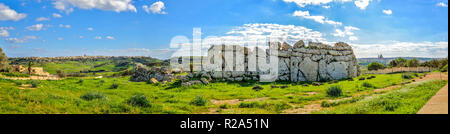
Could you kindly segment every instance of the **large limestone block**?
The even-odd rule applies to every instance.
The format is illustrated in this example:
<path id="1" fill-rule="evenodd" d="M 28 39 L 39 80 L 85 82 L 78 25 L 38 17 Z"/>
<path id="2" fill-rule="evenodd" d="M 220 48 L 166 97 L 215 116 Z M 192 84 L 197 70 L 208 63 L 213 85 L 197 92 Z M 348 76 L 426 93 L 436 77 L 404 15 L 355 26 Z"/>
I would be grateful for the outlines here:
<path id="1" fill-rule="evenodd" d="M 325 60 L 321 60 L 320 62 L 319 60 L 319 80 L 329 80 L 331 79 L 329 75 L 328 74 L 327 68 L 327 64 Z"/>
<path id="2" fill-rule="evenodd" d="M 296 82 L 298 81 L 299 67 L 300 64 L 302 60 L 300 57 L 291 57 L 290 67 L 291 79 L 292 82 Z"/>
<path id="3" fill-rule="evenodd" d="M 332 79 L 336 80 L 341 79 L 348 78 L 348 63 L 346 62 L 333 62 L 327 65 L 327 69 L 328 73 Z"/>
<path id="4" fill-rule="evenodd" d="M 317 62 L 313 62 L 309 57 L 306 57 L 300 65 L 299 67 L 301 72 L 302 72 L 307 81 L 317 81 L 318 79 L 318 68 L 319 66 Z"/>

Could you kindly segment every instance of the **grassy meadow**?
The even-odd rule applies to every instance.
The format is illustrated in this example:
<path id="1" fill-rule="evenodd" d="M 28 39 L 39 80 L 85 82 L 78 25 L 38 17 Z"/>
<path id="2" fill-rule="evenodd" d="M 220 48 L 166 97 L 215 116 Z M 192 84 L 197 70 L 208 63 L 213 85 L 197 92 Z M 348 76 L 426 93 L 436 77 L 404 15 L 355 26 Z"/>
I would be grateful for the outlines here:
<path id="1" fill-rule="evenodd" d="M 282 82 L 270 83 L 248 82 L 214 82 L 208 85 L 196 85 L 184 88 L 178 80 L 165 84 L 148 84 L 144 82 L 129 82 L 129 76 L 121 77 L 108 77 L 97 79 L 85 77 L 72 77 L 61 80 L 18 80 L 0 79 L 0 113 L 17 114 L 120 114 L 188 114 L 211 113 L 250 114 L 279 114 L 291 109 L 298 109 L 314 103 L 321 103 L 327 109 L 334 107 L 363 107 L 359 104 L 364 104 L 370 96 L 386 93 L 374 91 L 377 89 L 411 82 L 412 78 L 419 77 L 424 74 L 411 74 L 408 80 L 401 74 L 384 74 L 382 75 L 365 75 L 360 77 L 376 76 L 372 79 L 360 80 L 344 80 L 333 82 L 325 82 L 319 86 L 314 86 L 310 83 L 286 83 Z M 433 82 L 423 82 L 428 86 L 432 85 L 434 90 L 427 92 L 415 92 L 416 90 L 405 91 L 415 93 L 395 96 L 401 98 L 394 101 L 413 101 L 409 96 L 413 97 L 422 95 L 426 96 L 421 102 L 414 105 L 423 105 L 422 102 L 435 92 L 435 88 L 442 87 L 442 83 L 438 85 Z M 329 96 L 326 91 L 331 87 L 339 87 L 343 92 L 337 96 Z M 359 113 L 355 111 L 344 110 L 327 111 L 322 113 Z M 389 113 L 411 113 L 413 110 L 400 110 Z M 251 88 L 258 85 L 263 86 L 263 90 L 258 91 Z M 428 88 L 420 85 L 412 88 L 424 89 Z M 335 100 L 341 100 L 339 104 L 335 104 Z M 408 104 L 401 107 L 410 107 Z M 279 88 L 271 88 L 276 85 Z"/>

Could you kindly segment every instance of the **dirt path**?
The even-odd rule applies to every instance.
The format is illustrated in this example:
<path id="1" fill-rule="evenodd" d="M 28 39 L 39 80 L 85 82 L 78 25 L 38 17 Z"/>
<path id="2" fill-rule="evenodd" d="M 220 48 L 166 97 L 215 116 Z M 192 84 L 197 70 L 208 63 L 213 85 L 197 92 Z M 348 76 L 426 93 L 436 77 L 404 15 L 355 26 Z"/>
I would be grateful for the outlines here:
<path id="1" fill-rule="evenodd" d="M 443 87 L 440 91 L 427 102 L 417 114 L 448 114 L 448 83 L 447 85 Z"/>

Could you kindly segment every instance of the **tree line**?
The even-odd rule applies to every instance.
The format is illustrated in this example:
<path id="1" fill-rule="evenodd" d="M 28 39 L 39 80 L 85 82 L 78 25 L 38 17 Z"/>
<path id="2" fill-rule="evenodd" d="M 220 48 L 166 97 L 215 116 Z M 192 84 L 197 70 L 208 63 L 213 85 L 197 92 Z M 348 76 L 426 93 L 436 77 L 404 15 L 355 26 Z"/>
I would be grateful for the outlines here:
<path id="1" fill-rule="evenodd" d="M 417 59 L 416 58 L 408 60 L 409 59 L 401 58 L 397 58 L 391 61 L 386 65 L 376 62 L 371 62 L 368 66 L 368 70 L 377 70 L 386 68 L 401 67 L 425 67 L 438 68 L 442 71 L 447 71 L 448 69 L 448 56 L 447 58 L 441 59 L 434 59 L 429 61 L 421 62 Z"/>

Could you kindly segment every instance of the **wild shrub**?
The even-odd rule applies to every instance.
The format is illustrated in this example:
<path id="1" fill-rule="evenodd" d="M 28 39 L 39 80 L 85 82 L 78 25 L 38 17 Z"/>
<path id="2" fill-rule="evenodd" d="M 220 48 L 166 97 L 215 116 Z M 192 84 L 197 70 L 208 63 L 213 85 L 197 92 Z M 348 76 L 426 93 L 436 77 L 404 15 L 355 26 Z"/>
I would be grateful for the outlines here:
<path id="1" fill-rule="evenodd" d="M 413 77 L 413 75 L 408 73 L 404 73 L 406 74 L 402 74 L 402 78 L 405 79 L 412 79 Z"/>
<path id="2" fill-rule="evenodd" d="M 260 104 L 257 102 L 243 102 L 239 104 L 239 108 L 254 108 L 259 107 Z"/>
<path id="3" fill-rule="evenodd" d="M 322 101 L 321 106 L 322 107 L 330 107 L 339 105 L 340 104 L 336 102 Z"/>
<path id="4" fill-rule="evenodd" d="M 342 88 L 339 86 L 333 86 L 329 87 L 326 91 L 327 95 L 331 97 L 337 97 L 342 96 L 343 92 L 342 94 Z"/>
<path id="5" fill-rule="evenodd" d="M 128 99 L 127 103 L 133 106 L 144 107 L 151 107 L 151 105 L 149 101 L 145 95 L 139 94 L 140 95 L 135 95 Z"/>
<path id="6" fill-rule="evenodd" d="M 110 89 L 116 89 L 120 86 L 118 84 L 114 83 L 110 86 Z"/>
<path id="7" fill-rule="evenodd" d="M 2 75 L 10 77 L 31 77 L 29 76 L 31 75 L 22 73 L 16 72 L 2 72 Z"/>
<path id="8" fill-rule="evenodd" d="M 220 105 L 220 108 L 223 109 L 227 109 L 228 107 L 228 105 L 226 104 Z"/>
<path id="9" fill-rule="evenodd" d="M 96 92 L 90 92 L 81 96 L 79 97 L 84 100 L 89 101 L 97 99 L 103 99 L 107 97 L 103 94 Z"/>
<path id="10" fill-rule="evenodd" d="M 78 83 L 81 84 L 85 81 L 83 79 L 79 79 Z"/>
<path id="11" fill-rule="evenodd" d="M 31 81 L 30 83 L 32 88 L 37 88 L 39 86 L 41 82 L 39 81 Z"/>
<path id="12" fill-rule="evenodd" d="M 18 86 L 21 86 L 23 83 L 21 81 L 17 81 L 14 83 Z"/>
<path id="13" fill-rule="evenodd" d="M 207 100 L 202 97 L 202 96 L 198 96 L 192 100 L 190 104 L 192 105 L 199 106 L 205 106 L 207 101 Z"/>
<path id="14" fill-rule="evenodd" d="M 371 62 L 368 66 L 368 70 L 373 70 L 384 69 L 385 67 L 383 64 L 375 62 Z"/>
<path id="15" fill-rule="evenodd" d="M 59 70 L 56 71 L 58 77 L 62 78 L 66 77 L 66 75 L 63 71 Z"/>
<path id="16" fill-rule="evenodd" d="M 374 87 L 371 83 L 365 82 L 362 84 L 363 87 L 370 88 Z"/>

